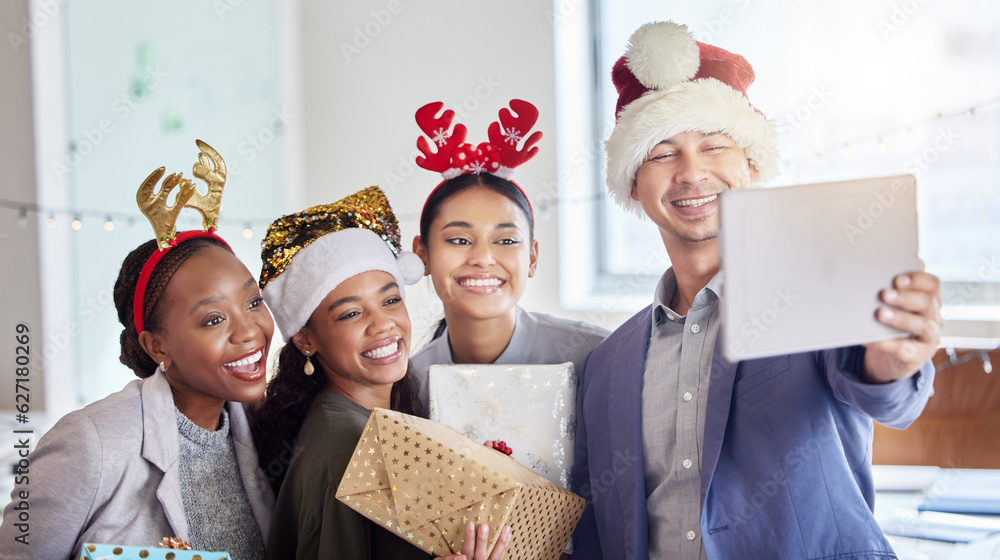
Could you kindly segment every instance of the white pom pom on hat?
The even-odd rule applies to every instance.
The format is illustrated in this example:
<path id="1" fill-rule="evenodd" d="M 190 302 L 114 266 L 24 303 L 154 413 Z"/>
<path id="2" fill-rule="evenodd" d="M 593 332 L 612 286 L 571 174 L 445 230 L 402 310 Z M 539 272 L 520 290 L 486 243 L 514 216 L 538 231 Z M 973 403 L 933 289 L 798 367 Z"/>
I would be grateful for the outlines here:
<path id="1" fill-rule="evenodd" d="M 700 65 L 700 52 L 697 44 L 685 25 L 667 22 L 645 24 L 635 31 L 631 37 L 625 55 L 628 67 L 638 80 L 646 87 L 652 89 L 666 89 L 683 82 L 691 80 L 696 74 Z"/>

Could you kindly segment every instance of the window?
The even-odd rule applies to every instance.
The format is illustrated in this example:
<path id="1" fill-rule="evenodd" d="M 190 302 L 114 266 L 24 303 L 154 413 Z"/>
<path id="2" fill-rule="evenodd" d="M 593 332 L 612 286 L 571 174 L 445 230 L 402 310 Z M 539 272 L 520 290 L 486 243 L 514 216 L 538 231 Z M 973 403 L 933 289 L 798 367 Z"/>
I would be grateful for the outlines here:
<path id="1" fill-rule="evenodd" d="M 620 211 L 605 192 L 600 142 L 611 133 L 616 93 L 610 80 L 611 65 L 623 54 L 629 35 L 644 22 L 668 19 L 687 24 L 697 40 L 717 45 L 747 57 L 758 76 L 748 93 L 751 102 L 777 124 L 782 173 L 777 186 L 906 173 L 917 176 L 921 256 L 928 270 L 941 277 L 948 335 L 984 339 L 956 341 L 963 346 L 996 347 L 1000 342 L 1000 70 L 1000 51 L 995 47 L 1000 28 L 1000 12 L 984 0 L 966 0 L 945 5 L 912 0 L 878 1 L 753 3 L 741 0 L 663 5 L 651 0 L 623 4 L 596 0 L 580 5 L 573 17 L 556 18 L 562 81 L 576 79 L 593 90 L 578 114 L 591 115 L 592 140 L 562 147 L 563 169 L 590 146 L 598 147 L 587 172 L 559 176 L 565 186 L 560 216 L 578 247 L 564 251 L 564 306 L 635 311 L 651 302 L 653 286 L 668 263 L 654 225 Z M 583 134 L 583 126 L 575 123 L 569 133 Z M 568 137 L 560 120 L 560 142 Z M 586 236 L 580 224 L 592 226 Z"/>

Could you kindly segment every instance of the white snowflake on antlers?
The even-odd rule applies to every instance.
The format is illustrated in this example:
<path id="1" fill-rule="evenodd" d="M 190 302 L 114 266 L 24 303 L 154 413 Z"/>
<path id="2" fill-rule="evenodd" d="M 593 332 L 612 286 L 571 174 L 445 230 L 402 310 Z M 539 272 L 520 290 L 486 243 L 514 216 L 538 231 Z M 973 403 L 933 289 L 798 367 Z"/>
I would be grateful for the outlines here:
<path id="1" fill-rule="evenodd" d="M 470 172 L 474 174 L 480 174 L 486 172 L 486 166 L 481 162 L 476 161 L 469 165 Z"/>
<path id="2" fill-rule="evenodd" d="M 515 129 L 509 129 L 504 132 L 505 141 L 515 147 L 523 138 L 521 134 Z"/>
<path id="3" fill-rule="evenodd" d="M 434 131 L 434 135 L 432 139 L 438 146 L 442 146 L 446 144 L 447 140 L 451 135 L 451 133 L 443 128 L 439 128 Z"/>

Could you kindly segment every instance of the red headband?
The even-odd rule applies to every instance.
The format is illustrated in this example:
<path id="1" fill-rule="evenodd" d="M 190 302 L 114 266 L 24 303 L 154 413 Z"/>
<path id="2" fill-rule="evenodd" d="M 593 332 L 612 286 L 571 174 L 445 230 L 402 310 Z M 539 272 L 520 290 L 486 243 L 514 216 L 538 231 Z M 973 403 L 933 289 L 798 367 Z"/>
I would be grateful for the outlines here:
<path id="1" fill-rule="evenodd" d="M 224 239 L 214 233 L 216 228 L 210 227 L 208 231 L 194 230 L 187 231 L 176 234 L 170 241 L 169 247 L 165 249 L 157 248 L 146 261 L 141 271 L 136 287 L 133 300 L 134 322 L 137 334 L 144 332 L 144 320 L 143 316 L 144 296 L 149 280 L 156 266 L 169 251 L 184 241 L 195 238 L 203 237 L 218 240 L 228 248 L 233 250 Z"/>
<path id="2" fill-rule="evenodd" d="M 536 131 L 525 139 L 528 132 L 537 121 L 538 109 L 527 101 L 512 99 L 509 106 L 517 113 L 516 118 L 507 107 L 499 111 L 499 122 L 493 122 L 488 129 L 489 142 L 484 142 L 475 147 L 465 142 L 467 130 L 463 124 L 457 124 L 450 130 L 455 113 L 450 109 L 437 116 L 445 104 L 438 102 L 429 103 L 416 111 L 416 121 L 426 136 L 418 136 L 417 147 L 423 155 L 416 158 L 417 165 L 425 169 L 441 173 L 444 179 L 434 190 L 447 181 L 461 175 L 487 173 L 510 180 L 516 168 L 536 155 L 539 149 L 534 145 L 542 138 L 542 131 Z M 531 201 L 518 184 L 510 181 L 525 195 L 525 199 Z M 432 151 L 428 137 L 438 151 Z M 519 150 L 518 145 L 523 141 L 523 148 Z"/>

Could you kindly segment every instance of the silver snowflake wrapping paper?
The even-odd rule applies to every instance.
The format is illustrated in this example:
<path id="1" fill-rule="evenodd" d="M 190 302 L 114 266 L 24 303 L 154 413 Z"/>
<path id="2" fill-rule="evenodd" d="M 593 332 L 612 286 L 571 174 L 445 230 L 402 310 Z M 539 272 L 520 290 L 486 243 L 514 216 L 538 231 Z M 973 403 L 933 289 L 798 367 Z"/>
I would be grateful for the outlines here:
<path id="1" fill-rule="evenodd" d="M 543 365 L 432 365 L 428 371 L 430 418 L 448 425 L 472 440 L 480 443 L 490 440 L 504 441 L 513 451 L 511 457 L 562 488 L 570 488 L 573 459 L 577 378 L 571 361 L 563 364 Z"/>

